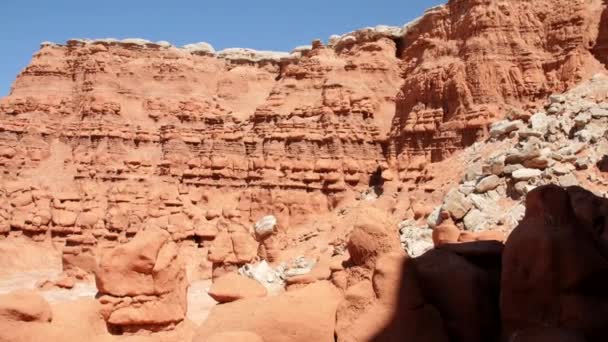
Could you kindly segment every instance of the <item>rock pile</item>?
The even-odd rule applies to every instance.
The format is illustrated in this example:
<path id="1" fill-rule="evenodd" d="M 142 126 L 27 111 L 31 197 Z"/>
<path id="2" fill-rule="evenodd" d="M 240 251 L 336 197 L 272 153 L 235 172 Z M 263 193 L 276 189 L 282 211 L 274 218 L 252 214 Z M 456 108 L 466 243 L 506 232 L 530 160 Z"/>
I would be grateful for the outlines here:
<path id="1" fill-rule="evenodd" d="M 598 177 L 594 171 L 608 153 L 608 110 L 608 76 L 600 74 L 563 95 L 551 96 L 545 110 L 526 117 L 520 113 L 511 113 L 508 118 L 490 125 L 490 141 L 476 144 L 475 148 L 479 149 L 484 145 L 490 146 L 498 142 L 511 142 L 513 147 L 506 150 L 496 150 L 484 158 L 479 158 L 467 169 L 458 186 L 448 191 L 441 206 L 437 207 L 427 219 L 428 227 L 434 229 L 435 244 L 494 239 L 502 241 L 524 215 L 524 199 L 526 194 L 538 186 L 549 184 L 557 184 L 565 187 L 579 185 L 583 182 L 599 190 L 608 185 L 602 177 Z M 403 229 L 402 239 L 407 240 L 406 234 L 411 234 L 412 229 Z M 413 222 L 404 222 L 404 226 L 413 227 Z M 475 153 L 473 149 L 464 153 Z"/>

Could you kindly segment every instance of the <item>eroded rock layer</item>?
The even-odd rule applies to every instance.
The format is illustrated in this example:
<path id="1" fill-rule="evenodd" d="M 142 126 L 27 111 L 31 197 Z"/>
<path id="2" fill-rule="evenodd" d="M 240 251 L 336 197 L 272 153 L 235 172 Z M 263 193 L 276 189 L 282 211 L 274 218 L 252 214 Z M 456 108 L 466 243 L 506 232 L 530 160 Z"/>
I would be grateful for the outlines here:
<path id="1" fill-rule="evenodd" d="M 94 269 L 93 248 L 127 241 L 147 225 L 170 231 L 173 241 L 187 240 L 206 249 L 223 228 L 222 220 L 253 221 L 274 213 L 286 228 L 333 209 L 354 190 L 358 191 L 389 181 L 418 182 L 426 161 L 438 161 L 484 135 L 493 119 L 516 111 L 512 108 L 532 108 L 550 93 L 562 91 L 603 68 L 606 61 L 605 5 L 600 0 L 586 1 L 545 0 L 541 2 L 454 0 L 430 10 L 420 19 L 399 29 L 382 27 L 361 30 L 331 39 L 327 47 L 318 41 L 289 55 L 232 48 L 218 53 L 204 43 L 181 48 L 138 40 L 72 40 L 63 45 L 45 43 L 14 84 L 10 95 L 0 101 L 0 166 L 3 172 L 0 197 L 0 234 L 23 234 L 42 239 L 48 234 L 65 243 L 64 260 L 86 269 Z"/>

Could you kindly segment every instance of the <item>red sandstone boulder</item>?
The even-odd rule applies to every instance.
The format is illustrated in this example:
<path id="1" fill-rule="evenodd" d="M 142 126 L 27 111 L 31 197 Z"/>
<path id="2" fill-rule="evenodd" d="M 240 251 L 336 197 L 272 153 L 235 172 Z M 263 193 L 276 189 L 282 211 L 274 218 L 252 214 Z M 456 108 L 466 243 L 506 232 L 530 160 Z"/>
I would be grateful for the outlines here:
<path id="1" fill-rule="evenodd" d="M 355 224 L 349 240 L 347 246 L 351 261 L 354 265 L 368 267 L 366 268 L 373 269 L 379 256 L 383 254 L 402 250 L 400 245 L 397 231 L 391 223 L 387 221 L 386 215 L 381 212 L 374 210 L 368 210 L 360 216 L 359 220 Z"/>
<path id="2" fill-rule="evenodd" d="M 215 306 L 207 319 L 199 328 L 193 342 L 203 342 L 216 334 L 235 331 L 249 331 L 259 335 L 265 342 L 305 342 L 312 341 L 327 342 L 334 341 L 335 319 L 336 309 L 341 296 L 338 290 L 328 282 L 318 282 L 300 289 L 288 292 L 272 297 L 246 299 Z"/>
<path id="3" fill-rule="evenodd" d="M 460 237 L 461 233 L 460 229 L 456 226 L 451 218 L 449 213 L 445 212 L 441 213 L 442 222 L 438 226 L 433 229 L 432 237 L 435 246 L 440 246 L 445 244 L 449 244 L 458 242 Z"/>
<path id="4" fill-rule="evenodd" d="M 265 287 L 255 280 L 235 273 L 230 273 L 214 280 L 212 285 L 208 292 L 210 296 L 218 302 L 223 303 L 230 302 L 242 299 L 261 297 L 267 296 L 267 291 Z"/>
<path id="5" fill-rule="evenodd" d="M 156 228 L 150 228 L 137 234 L 133 240 L 117 247 L 103 256 L 96 274 L 96 281 L 99 292 L 98 298 L 103 307 L 102 313 L 109 324 L 124 329 L 136 328 L 141 326 L 154 328 L 161 327 L 180 322 L 184 319 L 187 309 L 186 295 L 188 286 L 183 263 L 179 256 L 177 247 L 166 231 Z"/>

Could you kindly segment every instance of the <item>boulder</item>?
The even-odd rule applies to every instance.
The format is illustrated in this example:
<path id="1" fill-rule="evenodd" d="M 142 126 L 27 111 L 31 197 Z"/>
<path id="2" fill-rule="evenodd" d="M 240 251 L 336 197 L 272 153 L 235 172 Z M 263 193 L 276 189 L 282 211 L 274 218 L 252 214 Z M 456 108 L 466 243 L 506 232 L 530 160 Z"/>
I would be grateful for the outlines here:
<path id="1" fill-rule="evenodd" d="M 433 231 L 432 236 L 434 245 L 437 246 L 459 242 L 458 241 L 461 233 L 457 226 L 454 223 L 450 217 L 446 217 L 441 224 L 438 225 Z"/>
<path id="2" fill-rule="evenodd" d="M 234 273 L 229 273 L 214 280 L 212 285 L 208 292 L 212 298 L 221 303 L 231 302 L 242 299 L 262 297 L 267 296 L 267 291 L 265 287 L 256 280 Z"/>
<path id="3" fill-rule="evenodd" d="M 187 309 L 187 302 L 186 297 L 188 284 L 186 276 L 184 263 L 179 256 L 177 245 L 171 240 L 168 232 L 158 228 L 149 228 L 140 232 L 128 243 L 118 246 L 104 255 L 95 274 L 96 283 L 99 293 L 97 297 L 103 308 L 102 313 L 109 325 L 119 327 L 126 330 L 140 326 L 155 327 L 164 327 L 184 320 Z"/>
<path id="4" fill-rule="evenodd" d="M 604 200 L 575 188 L 568 191 L 554 185 L 540 186 L 528 193 L 526 200 L 526 212 L 522 221 L 508 238 L 504 252 L 500 299 L 504 339 L 512 338 L 523 329 L 563 329 L 576 331 L 585 336 L 587 341 L 603 341 L 608 335 L 608 299 L 602 294 L 608 285 L 608 244 L 602 236 L 606 226 L 600 209 L 605 207 Z"/>
<path id="5" fill-rule="evenodd" d="M 365 266 L 373 270 L 376 260 L 381 254 L 396 251 L 401 249 L 399 238 L 396 231 L 386 219 L 382 217 L 381 212 L 374 212 L 376 215 L 368 215 L 356 222 L 353 230 L 350 236 L 347 246 L 352 262 L 356 265 Z"/>

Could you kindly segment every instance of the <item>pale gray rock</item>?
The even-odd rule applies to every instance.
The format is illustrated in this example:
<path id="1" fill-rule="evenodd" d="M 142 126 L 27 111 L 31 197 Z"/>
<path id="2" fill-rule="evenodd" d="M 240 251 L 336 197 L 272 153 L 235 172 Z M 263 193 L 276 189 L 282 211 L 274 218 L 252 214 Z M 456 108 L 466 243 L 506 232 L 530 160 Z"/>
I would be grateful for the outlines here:
<path id="1" fill-rule="evenodd" d="M 591 160 L 587 157 L 581 157 L 583 158 L 579 158 L 574 162 L 574 166 L 575 166 L 577 170 L 584 170 L 588 169 L 591 164 L 592 164 Z"/>
<path id="2" fill-rule="evenodd" d="M 190 53 L 195 54 L 208 54 L 212 55 L 215 54 L 215 50 L 212 45 L 206 42 L 197 42 L 199 43 L 194 43 L 185 45 L 181 48 L 184 50 Z"/>
<path id="3" fill-rule="evenodd" d="M 417 227 L 414 222 L 408 220 L 399 224 L 401 245 L 410 257 L 418 257 L 434 247 L 434 244 L 432 238 L 432 230 L 425 227 Z"/>
<path id="4" fill-rule="evenodd" d="M 541 149 L 533 143 L 528 142 L 520 149 L 511 149 L 506 153 L 505 164 L 520 164 L 527 160 L 533 159 L 541 156 Z"/>
<path id="5" fill-rule="evenodd" d="M 559 177 L 558 180 L 559 185 L 563 187 L 576 186 L 580 185 L 577 179 L 574 175 L 575 174 L 570 173 Z"/>
<path id="6" fill-rule="evenodd" d="M 524 125 L 523 121 L 519 120 L 514 121 L 506 120 L 496 122 L 490 126 L 490 136 L 494 138 L 498 138 L 502 136 L 506 135 L 523 127 Z"/>
<path id="7" fill-rule="evenodd" d="M 581 128 L 585 127 L 591 120 L 591 114 L 587 112 L 583 113 L 581 113 L 577 115 L 574 119 L 574 120 L 576 127 L 580 129 Z"/>
<path id="8" fill-rule="evenodd" d="M 548 131 L 550 122 L 549 121 L 549 117 L 544 113 L 540 112 L 535 114 L 530 118 L 529 122 L 531 126 L 532 130 L 537 131 L 543 134 L 544 136 Z"/>
<path id="9" fill-rule="evenodd" d="M 230 48 L 219 51 L 215 54 L 219 58 L 228 60 L 233 61 L 244 61 L 253 62 L 272 61 L 277 62 L 290 56 L 290 54 L 286 52 L 272 51 L 260 51 L 251 49 L 243 48 Z"/>
<path id="10" fill-rule="evenodd" d="M 482 173 L 485 175 L 499 175 L 503 174 L 505 166 L 505 157 L 506 156 L 502 155 L 494 158 L 492 158 L 483 165 L 482 169 Z"/>
<path id="11" fill-rule="evenodd" d="M 513 179 L 517 181 L 523 181 L 532 179 L 541 176 L 542 172 L 542 171 L 537 169 L 523 168 L 524 169 L 519 169 L 515 171 L 511 174 Z"/>
<path id="12" fill-rule="evenodd" d="M 465 182 L 458 187 L 459 192 L 460 192 L 466 196 L 474 192 L 476 184 L 476 182 L 474 181 L 468 181 L 470 182 Z"/>
<path id="13" fill-rule="evenodd" d="M 489 227 L 489 220 L 490 218 L 483 213 L 477 209 L 472 209 L 464 218 L 464 226 L 466 230 L 472 231 L 476 231 L 487 230 Z"/>
<path id="14" fill-rule="evenodd" d="M 575 155 L 577 154 L 585 148 L 586 144 L 583 143 L 571 142 L 565 146 L 558 150 L 557 152 L 563 156 Z"/>
<path id="15" fill-rule="evenodd" d="M 529 138 L 532 137 L 540 138 L 544 136 L 544 135 L 542 132 L 534 130 L 527 128 L 525 128 L 517 132 L 519 136 L 519 137 L 524 140 Z"/>
<path id="16" fill-rule="evenodd" d="M 493 190 L 497 188 L 501 183 L 501 178 L 496 175 L 491 175 L 481 179 L 477 184 L 475 189 L 477 193 L 485 193 L 491 190 Z"/>
<path id="17" fill-rule="evenodd" d="M 255 234 L 258 239 L 262 239 L 271 235 L 275 232 L 275 228 L 277 224 L 277 220 L 275 216 L 269 215 L 264 217 L 258 221 L 254 224 L 254 228 Z"/>
<path id="18" fill-rule="evenodd" d="M 562 111 L 562 107 L 561 104 L 556 103 L 552 103 L 547 110 L 547 114 L 551 115 L 555 115 L 561 112 Z"/>
<path id="19" fill-rule="evenodd" d="M 446 194 L 442 208 L 442 210 L 446 211 L 456 220 L 461 220 L 473 206 L 470 200 L 462 193 L 456 189 L 452 189 Z"/>
<path id="20" fill-rule="evenodd" d="M 510 175 L 511 174 L 515 171 L 524 168 L 524 166 L 520 164 L 509 164 L 511 165 L 506 165 L 504 169 L 504 174 Z"/>
<path id="21" fill-rule="evenodd" d="M 442 208 L 442 206 L 437 206 L 431 213 L 427 218 L 427 223 L 429 227 L 433 229 L 442 222 L 440 215 Z"/>
<path id="22" fill-rule="evenodd" d="M 593 118 L 597 119 L 601 118 L 608 117 L 608 109 L 605 109 L 599 106 L 594 106 L 589 109 L 589 113 Z"/>
<path id="23" fill-rule="evenodd" d="M 558 163 L 554 165 L 551 168 L 552 173 L 553 173 L 559 176 L 570 174 L 576 168 L 571 164 Z"/>
<path id="24" fill-rule="evenodd" d="M 566 97 L 563 95 L 559 94 L 549 95 L 549 100 L 550 104 L 561 104 L 566 102 Z"/>

